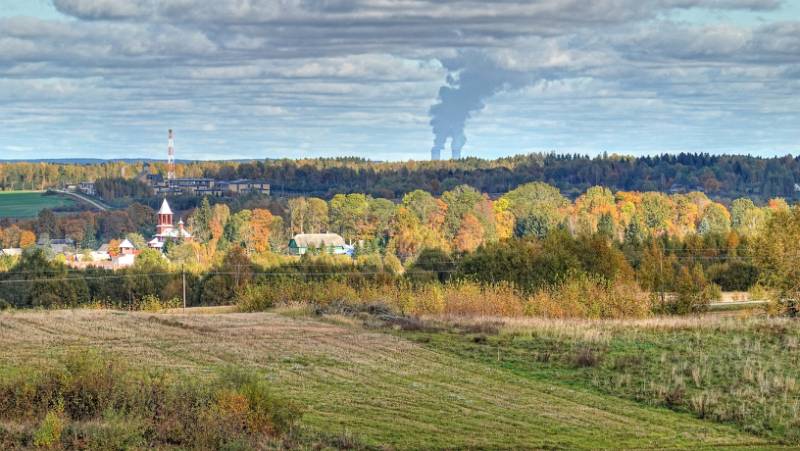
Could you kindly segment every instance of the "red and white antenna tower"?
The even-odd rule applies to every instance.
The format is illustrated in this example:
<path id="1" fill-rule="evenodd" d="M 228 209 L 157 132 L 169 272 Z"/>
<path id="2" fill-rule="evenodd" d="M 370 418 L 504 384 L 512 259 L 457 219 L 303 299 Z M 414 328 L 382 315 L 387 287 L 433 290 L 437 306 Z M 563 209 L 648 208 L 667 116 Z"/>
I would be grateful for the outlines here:
<path id="1" fill-rule="evenodd" d="M 175 179 L 175 172 L 174 149 L 174 144 L 173 133 L 172 129 L 169 129 L 168 134 L 168 157 L 167 164 L 168 168 L 167 176 L 167 180 L 171 181 Z"/>

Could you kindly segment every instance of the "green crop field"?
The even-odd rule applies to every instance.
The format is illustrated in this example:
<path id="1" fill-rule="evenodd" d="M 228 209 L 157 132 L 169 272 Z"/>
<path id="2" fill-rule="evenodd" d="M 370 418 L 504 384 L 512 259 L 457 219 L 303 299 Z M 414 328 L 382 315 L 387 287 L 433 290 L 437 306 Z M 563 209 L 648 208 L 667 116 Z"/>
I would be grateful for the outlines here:
<path id="1" fill-rule="evenodd" d="M 744 412 L 750 418 L 713 416 L 734 404 L 734 393 L 726 394 L 726 386 L 740 391 L 749 387 L 745 372 L 729 361 L 745 363 L 754 343 L 772 343 L 774 336 L 764 332 L 794 327 L 788 322 L 759 322 L 739 327 L 734 321 L 713 324 L 583 323 L 547 322 L 532 324 L 445 326 L 455 328 L 402 332 L 396 327 L 370 326 L 355 318 L 335 315 L 321 317 L 291 310 L 265 313 L 163 314 L 76 310 L 72 311 L 0 313 L 0 377 L 15 368 L 37 362 L 48 366 L 68 353 L 92 351 L 119 357 L 132 364 L 177 372 L 185 380 L 203 380 L 220 368 L 233 366 L 257 372 L 277 392 L 303 406 L 300 428 L 311 437 L 338 436 L 335 448 L 366 449 L 762 449 L 796 445 L 794 433 L 779 428 L 780 420 L 758 410 L 771 407 L 767 402 Z M 757 396 L 772 400 L 777 413 L 793 404 L 794 390 L 773 392 L 772 369 L 763 368 L 769 390 Z M 705 417 L 683 403 L 696 398 L 708 383 L 720 391 Z M 713 346 L 722 346 L 722 352 L 705 360 L 691 349 L 721 331 L 721 336 L 702 349 L 713 353 Z M 674 405 L 649 401 L 661 385 Z M 681 400 L 673 388 L 676 376 L 684 377 L 686 389 Z M 0 421 L 0 431 L 22 431 L 20 423 Z M 674 359 L 687 358 L 687 373 Z M 583 346 L 591 348 L 593 354 L 582 356 Z M 692 380 L 694 366 L 703 373 Z M 710 374 L 718 369 L 732 371 L 728 374 Z M 793 419 L 783 410 L 787 423 Z M 755 400 L 744 392 L 746 401 Z"/>
<path id="2" fill-rule="evenodd" d="M 26 191 L 10 191 L 6 192 L 0 192 L 0 218 L 15 218 L 22 219 L 35 217 L 41 209 L 51 208 L 74 205 L 75 201 L 66 197 L 58 195 L 46 195 L 42 192 Z"/>

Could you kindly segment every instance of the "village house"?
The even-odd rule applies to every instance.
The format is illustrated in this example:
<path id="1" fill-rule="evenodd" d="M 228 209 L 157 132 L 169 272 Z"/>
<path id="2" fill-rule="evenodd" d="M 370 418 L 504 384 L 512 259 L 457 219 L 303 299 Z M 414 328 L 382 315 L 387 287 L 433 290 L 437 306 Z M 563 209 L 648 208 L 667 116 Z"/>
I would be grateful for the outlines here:
<path id="1" fill-rule="evenodd" d="M 59 239 L 54 239 L 40 238 L 37 243 L 37 246 L 41 248 L 50 248 L 55 256 L 61 254 L 66 255 L 70 255 L 74 253 L 75 247 L 75 241 L 69 238 Z"/>
<path id="2" fill-rule="evenodd" d="M 10 256 L 8 257 L 18 256 L 22 255 L 23 249 L 19 248 L 6 248 L 4 249 L 0 249 L 0 256 Z"/>
<path id="3" fill-rule="evenodd" d="M 303 255 L 310 251 L 319 250 L 334 255 L 352 255 L 354 251 L 354 247 L 346 243 L 343 237 L 337 234 L 331 233 L 321 233 L 317 234 L 297 234 L 291 240 L 288 247 L 290 255 Z"/>
<path id="4" fill-rule="evenodd" d="M 133 244 L 128 239 L 124 239 L 119 246 L 119 254 L 112 257 L 112 267 L 116 269 L 119 268 L 131 267 L 135 262 L 135 258 L 138 253 Z"/>
<path id="5" fill-rule="evenodd" d="M 111 256 L 109 252 L 109 243 L 104 243 L 96 250 L 90 252 L 90 256 L 91 260 L 95 262 L 100 261 L 106 261 L 111 260 Z"/>

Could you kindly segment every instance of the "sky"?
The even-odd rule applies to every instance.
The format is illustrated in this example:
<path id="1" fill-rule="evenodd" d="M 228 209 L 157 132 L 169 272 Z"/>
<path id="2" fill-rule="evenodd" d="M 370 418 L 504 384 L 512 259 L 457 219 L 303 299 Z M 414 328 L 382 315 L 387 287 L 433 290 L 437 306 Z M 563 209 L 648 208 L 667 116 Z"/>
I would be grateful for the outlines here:
<path id="1" fill-rule="evenodd" d="M 376 160 L 429 160 L 433 146 L 447 159 L 454 144 L 465 157 L 491 158 L 533 152 L 648 154 L 684 152 L 736 153 L 768 156 L 800 153 L 800 0 L 342 0 L 0 0 L 0 159 L 67 158 L 166 158 L 167 129 L 174 129 L 177 159 L 287 158 L 353 156 Z"/>

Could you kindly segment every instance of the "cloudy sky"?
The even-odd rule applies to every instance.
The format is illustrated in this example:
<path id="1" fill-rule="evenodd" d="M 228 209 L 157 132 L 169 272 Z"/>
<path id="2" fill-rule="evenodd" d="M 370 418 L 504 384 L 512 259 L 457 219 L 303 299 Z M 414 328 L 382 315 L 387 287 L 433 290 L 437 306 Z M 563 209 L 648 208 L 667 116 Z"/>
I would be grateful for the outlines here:
<path id="1" fill-rule="evenodd" d="M 167 128 L 175 129 L 178 158 L 195 159 L 302 157 L 350 155 L 383 160 L 428 159 L 433 143 L 446 144 L 443 157 L 449 156 L 450 142 L 467 140 L 462 155 L 488 158 L 537 151 L 640 154 L 685 151 L 771 155 L 800 152 L 800 0 L 136 0 L 0 0 L 0 159 L 84 157 L 164 158 Z"/>

